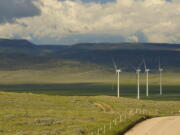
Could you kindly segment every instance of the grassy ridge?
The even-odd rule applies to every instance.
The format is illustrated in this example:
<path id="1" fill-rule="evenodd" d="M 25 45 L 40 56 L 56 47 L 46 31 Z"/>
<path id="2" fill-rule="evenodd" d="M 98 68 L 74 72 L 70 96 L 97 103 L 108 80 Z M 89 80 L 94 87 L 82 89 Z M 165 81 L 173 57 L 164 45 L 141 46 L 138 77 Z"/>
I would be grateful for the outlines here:
<path id="1" fill-rule="evenodd" d="M 55 68 L 40 70 L 27 70 L 5 71 L 0 71 L 0 96 L 0 134 L 5 135 L 69 135 L 87 135 L 106 124 L 106 125 L 116 117 L 127 114 L 130 110 L 140 108 L 150 111 L 159 110 L 159 116 L 164 115 L 178 115 L 180 110 L 180 104 L 179 83 L 180 79 L 178 79 L 179 74 L 169 73 L 165 73 L 163 76 L 164 89 L 165 95 L 161 96 L 158 95 L 159 90 L 158 81 L 159 81 L 158 74 L 155 73 L 150 75 L 150 96 L 145 98 L 145 75 L 141 73 L 141 101 L 136 100 L 136 73 L 121 73 L 121 94 L 122 98 L 118 99 L 115 97 L 116 93 L 116 83 L 115 81 L 116 77 L 113 71 L 102 70 L 101 67 L 91 67 L 90 69 L 88 64 L 87 67 L 78 67 L 73 69 L 71 68 Z M 128 127 L 128 125 L 141 118 L 143 115 L 134 115 L 127 120 L 121 123 L 106 134 L 113 135 L 123 130 Z"/>
<path id="2" fill-rule="evenodd" d="M 36 69 L 36 70 L 32 69 L 24 70 L 4 71 L 0 71 L 0 90 L 8 91 L 25 92 L 29 92 L 33 93 L 42 94 L 40 93 L 51 95 L 74 96 L 92 96 L 103 95 L 116 96 L 116 75 L 113 70 L 105 70 L 100 67 L 87 65 L 83 67 L 79 66 L 73 68 L 69 67 L 51 68 L 41 70 Z M 180 84 L 179 73 L 175 73 L 163 72 L 163 92 L 169 96 L 163 99 L 165 100 L 179 100 Z M 126 97 L 136 98 L 136 73 L 131 73 L 125 72 L 120 74 L 120 82 L 121 96 Z M 149 81 L 150 97 L 154 96 L 158 97 L 159 91 L 159 73 L 151 73 L 149 77 Z M 141 73 L 140 78 L 141 87 L 140 89 L 142 98 L 147 99 L 144 97 L 146 88 L 146 77 L 144 73 Z M 148 98 L 149 99 L 153 98 Z"/>
<path id="3" fill-rule="evenodd" d="M 0 84 L 30 84 L 48 84 L 52 83 L 52 84 L 73 83 L 84 83 L 89 82 L 93 83 L 96 82 L 109 83 L 111 84 L 116 82 L 116 75 L 114 69 L 107 69 L 103 67 L 94 64 L 78 65 L 78 63 L 74 64 L 76 65 L 69 66 L 65 65 L 65 66 L 45 68 L 40 67 L 39 69 L 26 69 L 7 71 L 0 71 Z M 172 72 L 164 72 L 163 75 L 163 83 L 166 85 L 175 85 L 180 84 L 180 73 Z M 120 82 L 122 85 L 125 84 L 136 84 L 136 75 L 135 71 L 133 72 L 124 72 L 120 74 Z M 149 79 L 151 85 L 155 85 L 159 84 L 159 76 L 158 72 L 150 72 Z M 145 84 L 146 78 L 145 73 L 141 72 L 140 76 L 140 80 L 141 84 Z"/>
<path id="4" fill-rule="evenodd" d="M 179 102 L 175 102 L 169 101 L 170 102 L 143 101 L 139 101 L 132 99 L 124 98 L 118 99 L 114 97 L 108 96 L 53 96 L 33 94 L 21 93 L 22 94 L 14 93 L 0 92 L 0 109 L 1 107 L 0 116 L 0 133 L 6 135 L 20 134 L 35 135 L 55 135 L 53 134 L 70 135 L 68 134 L 75 135 L 88 134 L 92 131 L 94 131 L 105 124 L 107 124 L 120 114 L 125 114 L 131 109 L 141 108 L 146 109 L 151 111 L 157 109 L 161 110 L 161 112 L 165 112 L 170 110 L 177 113 L 180 109 L 180 105 Z M 130 120 L 121 124 L 121 128 L 117 128 L 111 131 L 110 135 L 119 130 L 123 130 L 131 120 L 135 120 L 141 117 L 139 116 L 132 116 Z M 105 109 L 102 109 L 97 103 L 101 104 Z"/>

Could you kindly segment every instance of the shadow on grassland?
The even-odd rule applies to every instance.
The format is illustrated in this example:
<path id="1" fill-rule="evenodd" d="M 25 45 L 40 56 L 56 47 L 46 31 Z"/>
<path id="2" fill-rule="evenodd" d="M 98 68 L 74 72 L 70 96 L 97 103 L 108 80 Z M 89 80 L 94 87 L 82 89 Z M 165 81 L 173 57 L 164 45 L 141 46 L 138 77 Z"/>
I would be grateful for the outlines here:
<path id="1" fill-rule="evenodd" d="M 21 93 L 25 93 L 44 94 L 51 95 L 70 96 L 98 96 L 103 95 L 112 96 L 116 96 L 116 86 L 112 86 L 112 84 L 104 83 L 65 83 L 63 84 L 18 84 L 0 85 L 0 90 L 3 91 L 14 92 Z M 146 86 L 145 85 L 141 85 L 141 99 L 148 100 L 170 100 L 175 101 L 180 100 L 180 86 L 164 86 L 163 89 L 164 95 L 162 96 L 159 95 L 159 86 L 157 85 L 152 85 L 149 87 L 150 95 L 148 98 L 145 95 Z M 122 97 L 135 98 L 136 98 L 136 85 L 121 85 L 120 93 Z"/>

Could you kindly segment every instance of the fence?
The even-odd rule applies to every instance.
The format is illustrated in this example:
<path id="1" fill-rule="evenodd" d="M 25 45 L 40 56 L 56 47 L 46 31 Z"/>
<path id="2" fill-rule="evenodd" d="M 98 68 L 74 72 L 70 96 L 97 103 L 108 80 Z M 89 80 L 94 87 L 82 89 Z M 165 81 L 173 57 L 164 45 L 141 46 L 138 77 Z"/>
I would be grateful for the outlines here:
<path id="1" fill-rule="evenodd" d="M 137 115 L 143 115 L 156 116 L 160 115 L 158 114 L 161 113 L 158 109 L 154 110 L 141 109 L 137 108 L 136 109 L 132 109 L 127 112 L 124 114 L 119 114 L 119 116 L 117 116 L 114 120 L 110 121 L 102 126 L 94 130 L 90 130 L 92 131 L 88 132 L 88 135 L 105 135 L 113 130 L 113 128 L 118 127 L 116 126 L 120 126 L 121 123 L 124 122 L 132 117 L 132 116 Z M 175 114 L 175 112 L 171 111 L 167 111 L 169 112 L 161 112 L 165 115 L 166 114 Z"/>

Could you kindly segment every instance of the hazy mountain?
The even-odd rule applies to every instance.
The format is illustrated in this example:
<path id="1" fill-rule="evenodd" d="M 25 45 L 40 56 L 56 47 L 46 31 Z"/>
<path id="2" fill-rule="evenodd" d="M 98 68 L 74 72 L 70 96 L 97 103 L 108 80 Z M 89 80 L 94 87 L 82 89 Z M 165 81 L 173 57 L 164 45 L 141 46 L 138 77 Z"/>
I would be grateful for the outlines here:
<path id="1" fill-rule="evenodd" d="M 21 68 L 32 68 L 33 66 L 42 65 L 41 67 L 47 67 L 51 65 L 58 66 L 57 62 L 58 63 L 65 60 L 74 61 L 78 61 L 82 62 L 93 63 L 108 67 L 112 67 L 112 63 L 113 59 L 119 66 L 123 67 L 128 71 L 132 70 L 136 67 L 142 63 L 142 59 L 145 58 L 147 65 L 151 68 L 157 68 L 158 66 L 159 59 L 161 59 L 161 65 L 169 69 L 176 69 L 180 70 L 180 45 L 176 44 L 165 44 L 143 43 L 83 43 L 69 46 L 59 45 L 36 45 L 26 40 L 14 40 L 0 39 L 0 68 L 6 69 Z"/>
<path id="2" fill-rule="evenodd" d="M 32 54 L 34 55 L 39 53 L 39 47 L 26 40 L 14 40 L 4 39 L 0 39 L 0 53 L 17 53 L 28 54 Z"/>
<path id="3" fill-rule="evenodd" d="M 81 48 L 95 50 L 122 50 L 126 49 L 125 50 L 129 49 L 127 50 L 133 50 L 137 49 L 142 50 L 173 50 L 180 49 L 180 45 L 176 44 L 159 43 L 83 43 L 79 44 L 75 44 L 76 48 Z"/>

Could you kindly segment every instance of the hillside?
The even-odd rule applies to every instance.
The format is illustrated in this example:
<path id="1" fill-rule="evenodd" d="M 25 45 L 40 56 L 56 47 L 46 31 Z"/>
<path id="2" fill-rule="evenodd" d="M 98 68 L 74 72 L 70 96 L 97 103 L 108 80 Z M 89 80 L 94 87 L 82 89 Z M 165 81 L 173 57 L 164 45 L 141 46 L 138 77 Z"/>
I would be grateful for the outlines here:
<path id="1" fill-rule="evenodd" d="M 28 68 L 28 67 L 32 68 L 37 66 L 42 65 L 41 67 L 46 67 L 46 65 L 51 65 L 58 66 L 57 63 L 61 63 L 61 61 L 77 61 L 85 63 L 90 63 L 112 68 L 112 58 L 122 68 L 127 71 L 131 71 L 135 69 L 141 63 L 143 58 L 146 60 L 148 66 L 153 69 L 158 68 L 159 59 L 161 59 L 162 66 L 169 70 L 174 70 L 179 71 L 180 65 L 180 45 L 176 44 L 165 44 L 143 43 L 83 43 L 69 46 L 57 45 L 37 45 L 33 44 L 28 41 L 24 40 L 14 40 L 0 39 L 0 69 L 9 69 Z"/>
<path id="2" fill-rule="evenodd" d="M 180 71 L 180 58 L 179 45 L 143 44 L 124 43 L 116 44 L 107 43 L 91 44 L 79 44 L 70 46 L 56 45 L 36 45 L 24 40 L 1 40 L 0 49 L 0 134 L 5 135 L 19 134 L 34 135 L 74 135 L 99 134 L 109 135 L 122 134 L 131 126 L 137 122 L 151 117 L 175 115 L 179 115 L 180 109 L 179 101 L 180 97 L 179 91 L 180 85 L 179 73 L 173 73 L 168 71 L 175 70 Z M 151 71 L 149 75 L 149 97 L 145 96 L 146 88 L 146 83 L 145 74 L 141 71 L 140 80 L 140 101 L 136 100 L 137 94 L 137 85 L 136 74 L 133 68 L 142 63 L 142 56 L 146 59 L 147 65 L 157 69 L 158 61 L 160 56 L 162 65 L 167 73 L 163 72 L 163 96 L 159 95 L 159 73 Z M 116 75 L 113 68 L 112 59 L 119 65 L 123 67 L 123 71 L 134 71 L 132 72 L 122 72 L 120 76 L 120 99 L 116 98 L 117 91 L 116 86 Z M 106 128 L 106 133 L 103 132 Z"/>
<path id="3" fill-rule="evenodd" d="M 122 132 L 128 128 L 128 126 L 135 122 L 144 117 L 165 116 L 172 115 L 179 115 L 180 105 L 178 101 L 164 101 L 160 102 L 154 101 L 138 101 L 134 99 L 124 98 L 117 99 L 116 97 L 108 96 L 51 96 L 42 94 L 22 93 L 18 93 L 0 92 L 0 134 L 5 135 L 20 135 L 24 134 L 29 135 L 85 135 L 96 134 L 99 129 L 106 127 L 106 133 L 103 133 L 102 130 L 99 131 L 100 135 L 115 135 Z M 114 120 L 117 120 L 115 125 Z"/>

